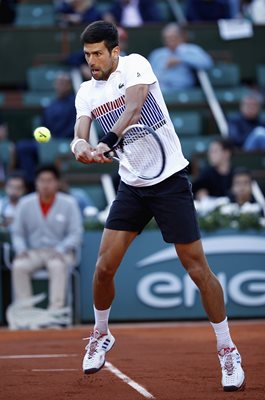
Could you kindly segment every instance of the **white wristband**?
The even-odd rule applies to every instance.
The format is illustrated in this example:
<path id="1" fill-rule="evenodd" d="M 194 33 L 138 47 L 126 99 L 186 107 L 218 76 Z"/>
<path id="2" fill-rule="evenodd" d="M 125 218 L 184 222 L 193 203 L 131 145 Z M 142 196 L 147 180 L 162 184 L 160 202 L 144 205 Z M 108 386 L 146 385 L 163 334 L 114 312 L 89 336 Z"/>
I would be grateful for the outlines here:
<path id="1" fill-rule="evenodd" d="M 74 154 L 75 150 L 75 147 L 77 143 L 82 141 L 83 142 L 87 143 L 88 142 L 84 139 L 80 138 L 77 138 L 73 140 L 71 144 L 71 150 Z"/>

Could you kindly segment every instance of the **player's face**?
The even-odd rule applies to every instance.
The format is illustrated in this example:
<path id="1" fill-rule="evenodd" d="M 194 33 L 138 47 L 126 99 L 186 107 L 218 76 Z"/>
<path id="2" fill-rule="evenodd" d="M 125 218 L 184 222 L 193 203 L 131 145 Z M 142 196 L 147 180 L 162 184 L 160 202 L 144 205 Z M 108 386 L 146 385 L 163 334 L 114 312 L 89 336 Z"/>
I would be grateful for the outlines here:
<path id="1" fill-rule="evenodd" d="M 92 77 L 96 80 L 107 80 L 112 72 L 116 70 L 118 63 L 119 47 L 115 47 L 110 53 L 106 47 L 104 41 L 99 43 L 87 44 L 84 45 L 84 52 L 86 60 L 90 68 Z"/>

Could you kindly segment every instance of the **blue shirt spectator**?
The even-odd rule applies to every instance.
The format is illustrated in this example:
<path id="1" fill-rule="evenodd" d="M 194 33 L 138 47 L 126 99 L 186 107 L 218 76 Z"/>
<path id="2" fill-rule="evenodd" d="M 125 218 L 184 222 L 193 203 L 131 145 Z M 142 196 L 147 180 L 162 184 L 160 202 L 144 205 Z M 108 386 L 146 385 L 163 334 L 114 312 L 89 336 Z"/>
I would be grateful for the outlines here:
<path id="1" fill-rule="evenodd" d="M 55 10 L 57 14 L 58 22 L 62 25 L 75 25 L 89 23 L 93 22 L 102 18 L 101 14 L 95 5 L 93 0 L 63 0 L 56 8 Z"/>
<path id="2" fill-rule="evenodd" d="M 212 58 L 200 47 L 194 44 L 190 44 L 185 42 L 184 34 L 180 28 L 176 23 L 167 24 L 162 31 L 162 39 L 165 46 L 157 49 L 153 50 L 149 56 L 149 60 L 160 84 L 161 89 L 164 93 L 169 91 L 194 87 L 198 83 L 194 71 L 198 69 L 209 69 L 213 64 Z"/>
<path id="3" fill-rule="evenodd" d="M 47 107 L 43 109 L 42 125 L 47 127 L 51 131 L 54 138 L 71 138 L 73 135 L 76 116 L 75 103 L 75 95 L 73 91 L 71 80 L 70 76 L 66 73 L 62 73 L 57 76 L 55 83 L 56 99 L 51 102 Z"/>
<path id="4" fill-rule="evenodd" d="M 261 109 L 262 101 L 260 95 L 255 93 L 251 93 L 243 97 L 240 103 L 240 108 L 239 112 L 232 116 L 228 118 L 229 136 L 234 145 L 238 148 L 241 148 L 247 150 L 255 150 L 254 141 L 255 143 L 259 136 L 259 148 L 265 149 L 265 121 L 261 117 Z M 263 135 L 259 133 L 263 131 Z M 263 142 L 263 145 L 260 143 Z"/>

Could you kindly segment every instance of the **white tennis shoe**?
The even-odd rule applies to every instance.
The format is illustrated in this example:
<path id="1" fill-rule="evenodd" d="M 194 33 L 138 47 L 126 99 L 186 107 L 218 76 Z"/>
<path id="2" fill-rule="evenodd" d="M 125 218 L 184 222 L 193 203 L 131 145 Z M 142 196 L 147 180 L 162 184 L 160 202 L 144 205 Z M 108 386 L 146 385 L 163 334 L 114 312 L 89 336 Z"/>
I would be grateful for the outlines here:
<path id="1" fill-rule="evenodd" d="M 83 360 L 83 370 L 85 374 L 92 374 L 97 372 L 104 366 L 106 353 L 112 348 L 115 342 L 115 338 L 111 334 L 109 330 L 107 334 L 103 334 L 96 329 L 92 334 L 86 347 L 86 353 Z"/>
<path id="2" fill-rule="evenodd" d="M 245 382 L 245 377 L 244 372 L 241 365 L 241 356 L 236 348 L 225 348 L 218 352 L 218 356 L 220 361 L 222 372 L 222 384 L 224 391 L 232 391 L 243 390 Z"/>

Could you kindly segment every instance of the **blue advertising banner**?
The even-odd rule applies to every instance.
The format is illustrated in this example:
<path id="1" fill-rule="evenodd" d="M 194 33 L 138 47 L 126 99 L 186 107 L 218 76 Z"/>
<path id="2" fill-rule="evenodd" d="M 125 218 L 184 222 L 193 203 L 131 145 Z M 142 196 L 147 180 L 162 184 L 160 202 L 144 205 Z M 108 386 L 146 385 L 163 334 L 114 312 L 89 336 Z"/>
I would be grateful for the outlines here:
<path id="1" fill-rule="evenodd" d="M 207 318 L 202 306 L 198 290 L 180 263 L 173 245 L 166 244 L 158 230 L 145 230 L 133 243 L 129 249 L 116 275 L 116 297 L 112 307 L 111 316 L 111 321 L 132 321 L 198 319 Z M 209 264 L 223 286 L 228 317 L 265 317 L 265 232 L 259 233 L 237 233 L 231 231 L 203 236 L 202 242 Z M 81 264 L 81 318 L 83 322 L 93 321 L 92 279 L 101 236 L 101 232 L 86 232 Z"/>

